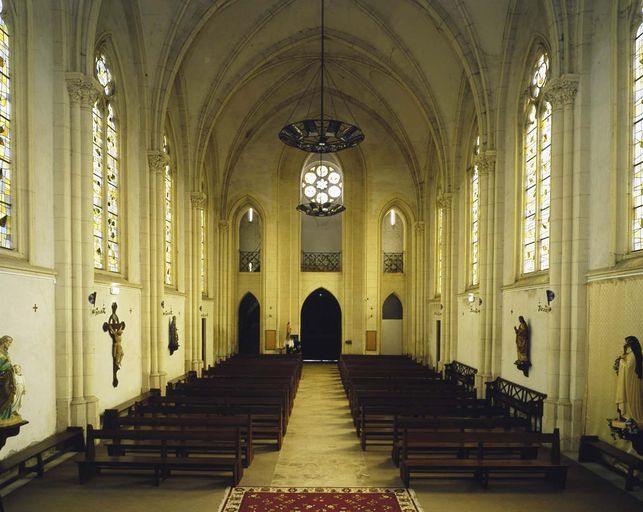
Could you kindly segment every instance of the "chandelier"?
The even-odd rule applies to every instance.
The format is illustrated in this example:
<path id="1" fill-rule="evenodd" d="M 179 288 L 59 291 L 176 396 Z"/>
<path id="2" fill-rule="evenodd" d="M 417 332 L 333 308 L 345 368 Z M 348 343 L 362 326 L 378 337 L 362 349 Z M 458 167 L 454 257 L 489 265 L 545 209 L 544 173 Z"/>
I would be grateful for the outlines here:
<path id="1" fill-rule="evenodd" d="M 283 143 L 309 153 L 332 153 L 356 146 L 364 140 L 364 135 L 360 128 L 354 124 L 325 116 L 324 106 L 324 81 L 326 72 L 325 65 L 324 22 L 324 0 L 321 0 L 321 58 L 320 81 L 320 118 L 310 118 L 290 123 L 282 128 L 279 134 L 279 138 Z"/>

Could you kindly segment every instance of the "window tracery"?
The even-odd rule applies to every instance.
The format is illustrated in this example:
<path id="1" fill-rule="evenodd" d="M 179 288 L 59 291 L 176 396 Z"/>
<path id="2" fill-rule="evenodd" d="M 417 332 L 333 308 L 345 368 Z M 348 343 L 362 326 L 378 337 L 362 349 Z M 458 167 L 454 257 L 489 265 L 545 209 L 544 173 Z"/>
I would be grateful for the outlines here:
<path id="1" fill-rule="evenodd" d="M 522 206 L 522 272 L 526 273 L 547 270 L 549 266 L 551 154 L 551 120 L 552 108 L 550 103 L 543 98 L 543 89 L 549 77 L 549 56 L 544 52 L 540 52 L 532 71 L 532 76 L 527 95 L 526 116 L 524 128 Z"/>
<path id="2" fill-rule="evenodd" d="M 92 107 L 93 157 L 93 223 L 94 245 L 94 267 L 116 273 L 121 271 L 120 215 L 120 166 L 118 121 L 114 101 L 115 87 L 114 80 L 105 55 L 99 52 L 95 60 L 95 75 L 102 88 L 101 94 Z"/>
<path id="3" fill-rule="evenodd" d="M 9 29 L 5 20 L 3 4 L 0 0 L 0 248 L 12 250 L 15 246 L 13 226 L 15 225 L 13 207 L 14 206 L 12 184 L 13 170 L 12 115 L 10 66 L 11 62 Z"/>

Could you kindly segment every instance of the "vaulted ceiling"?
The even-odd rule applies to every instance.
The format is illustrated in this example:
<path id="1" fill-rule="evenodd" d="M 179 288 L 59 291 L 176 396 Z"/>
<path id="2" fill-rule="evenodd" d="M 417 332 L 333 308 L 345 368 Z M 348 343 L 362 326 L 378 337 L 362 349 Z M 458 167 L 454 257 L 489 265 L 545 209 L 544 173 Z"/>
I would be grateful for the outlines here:
<path id="1" fill-rule="evenodd" d="M 464 117 L 478 115 L 482 130 L 489 129 L 497 98 L 489 91 L 499 91 L 508 30 L 517 8 L 516 0 L 326 0 L 326 63 L 333 81 L 328 88 L 338 117 L 358 122 L 367 137 L 361 148 L 366 167 L 375 167 L 386 147 L 392 167 L 401 168 L 415 187 L 445 168 L 452 157 Z M 254 149 L 270 167 L 278 164 L 283 147 L 276 137 L 282 125 L 318 112 L 318 88 L 307 88 L 319 68 L 320 28 L 320 0 L 139 0 L 137 13 L 152 108 L 151 137 L 158 137 L 169 111 L 182 145 L 188 147 L 191 168 L 215 167 L 219 183 L 227 183 L 238 170 L 240 157 Z"/>

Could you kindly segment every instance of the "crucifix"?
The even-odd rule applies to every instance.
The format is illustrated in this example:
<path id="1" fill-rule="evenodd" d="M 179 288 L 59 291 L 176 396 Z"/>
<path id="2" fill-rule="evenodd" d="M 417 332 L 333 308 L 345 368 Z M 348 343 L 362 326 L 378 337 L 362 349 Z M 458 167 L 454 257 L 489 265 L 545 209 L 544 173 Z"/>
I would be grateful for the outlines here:
<path id="1" fill-rule="evenodd" d="M 117 387 L 118 383 L 117 373 L 121 366 L 121 362 L 124 354 L 121 343 L 121 337 L 125 327 L 125 322 L 120 322 L 116 313 L 117 305 L 116 301 L 111 305 L 112 313 L 109 318 L 108 321 L 103 324 L 103 331 L 108 332 L 112 340 L 113 375 L 113 387 Z"/>

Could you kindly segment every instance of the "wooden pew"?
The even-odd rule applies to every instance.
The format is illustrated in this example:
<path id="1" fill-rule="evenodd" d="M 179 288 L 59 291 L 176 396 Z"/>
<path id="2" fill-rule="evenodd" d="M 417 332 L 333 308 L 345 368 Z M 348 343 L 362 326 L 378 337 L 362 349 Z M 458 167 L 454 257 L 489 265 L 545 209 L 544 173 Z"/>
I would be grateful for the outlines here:
<path id="1" fill-rule="evenodd" d="M 107 430 L 95 430 L 91 424 L 87 426 L 87 445 L 85 453 L 77 458 L 79 481 L 83 484 L 104 469 L 127 470 L 140 470 L 153 472 L 156 485 L 169 476 L 172 471 L 201 471 L 230 473 L 232 485 L 237 485 L 243 473 L 243 467 L 241 457 L 241 440 L 239 428 L 201 431 L 185 430 L 135 430 L 129 429 Z M 234 447 L 234 454 L 201 456 L 172 456 L 172 451 L 167 448 L 180 442 L 189 443 L 209 443 L 214 447 Z M 120 445 L 123 454 L 131 447 L 139 443 L 145 444 L 158 443 L 158 452 L 141 456 L 96 454 L 96 440 L 108 440 L 115 445 Z"/>
<path id="2" fill-rule="evenodd" d="M 282 421 L 281 407 L 275 405 L 239 404 L 198 403 L 194 404 L 169 402 L 169 403 L 157 402 L 159 403 L 142 403 L 135 406 L 132 414 L 139 416 L 159 415 L 176 417 L 195 416 L 210 416 L 214 417 L 247 415 L 251 417 L 253 444 L 257 444 L 260 440 L 276 444 L 277 449 L 281 449 L 284 432 Z"/>
<path id="3" fill-rule="evenodd" d="M 561 488 L 565 487 L 566 477 L 568 466 L 561 463 L 560 454 L 559 433 L 557 428 L 552 434 L 537 432 L 423 432 L 419 435 L 411 429 L 404 429 L 402 451 L 400 459 L 400 474 L 405 486 L 409 487 L 412 474 L 423 473 L 431 475 L 472 476 L 486 488 L 491 474 L 496 474 L 508 477 L 542 476 L 557 483 Z M 510 445 L 515 449 L 522 447 L 529 448 L 542 444 L 551 444 L 548 458 L 542 457 L 535 459 L 511 458 L 496 457 L 490 447 L 499 446 L 505 447 Z M 451 448 L 456 456 L 446 457 L 442 455 L 435 457 L 408 457 L 406 453 L 417 449 L 428 450 L 433 449 L 437 451 Z M 475 457 L 462 458 L 462 448 L 469 448 L 475 446 Z"/>
<path id="4" fill-rule="evenodd" d="M 109 409 L 104 412 L 103 429 L 108 430 L 118 430 L 126 428 L 136 429 L 179 430 L 205 430 L 221 428 L 240 428 L 241 446 L 244 467 L 248 467 L 254 458 L 252 422 L 250 415 L 240 416 L 222 416 L 190 415 L 170 416 L 164 415 L 146 416 L 140 415 L 120 416 L 116 410 Z M 168 444 L 167 449 L 182 453 L 213 453 L 216 448 L 209 444 L 196 444 L 187 445 L 183 442 L 173 446 Z M 141 452 L 158 451 L 158 445 L 153 443 L 149 445 L 139 443 L 131 447 L 128 451 Z M 218 448 L 224 453 L 233 453 L 234 447 L 226 446 Z M 107 445 L 108 452 L 111 456 L 115 451 L 113 445 Z"/>
<path id="5" fill-rule="evenodd" d="M 461 475 L 472 476 L 486 488 L 491 474 L 500 474 L 506 477 L 521 477 L 539 475 L 555 482 L 564 490 L 568 465 L 560 463 L 560 442 L 557 428 L 550 434 L 539 432 L 424 432 L 418 435 L 411 429 L 404 432 L 400 462 L 400 478 L 408 488 L 413 473 L 425 473 L 433 475 Z M 515 449 L 522 447 L 529 448 L 543 444 L 551 445 L 548 458 L 542 457 L 535 459 L 511 458 L 490 456 L 489 447 L 499 446 L 504 447 L 511 446 Z M 432 449 L 441 450 L 448 448 L 455 450 L 475 446 L 475 457 L 465 458 L 439 456 L 433 457 L 411 458 L 406 455 L 408 451 L 418 449 L 428 450 Z M 463 451 L 457 451 L 458 456 Z"/>
<path id="6" fill-rule="evenodd" d="M 583 463 L 588 462 L 598 462 L 606 466 L 625 477 L 625 490 L 629 491 L 634 489 L 635 485 L 643 486 L 643 482 L 634 475 L 636 471 L 643 472 L 643 460 L 616 447 L 606 442 L 601 440 L 596 436 L 587 435 L 581 436 L 578 461 Z M 613 461 L 621 464 L 625 468 L 622 470 L 618 469 L 617 465 L 608 463 L 603 456 L 606 456 Z"/>
<path id="7" fill-rule="evenodd" d="M 399 467 L 399 460 L 402 449 L 403 430 L 413 430 L 415 435 L 419 437 L 422 432 L 451 431 L 455 432 L 476 431 L 510 431 L 515 430 L 524 431 L 529 430 L 529 424 L 524 418 L 491 417 L 456 417 L 445 415 L 435 417 L 399 416 L 395 419 L 391 457 L 395 465 Z M 422 456 L 427 453 L 419 447 L 415 452 L 408 448 L 407 457 L 410 458 L 418 455 Z M 534 458 L 536 453 L 532 450 L 530 451 L 522 450 L 522 454 L 527 458 Z"/>

